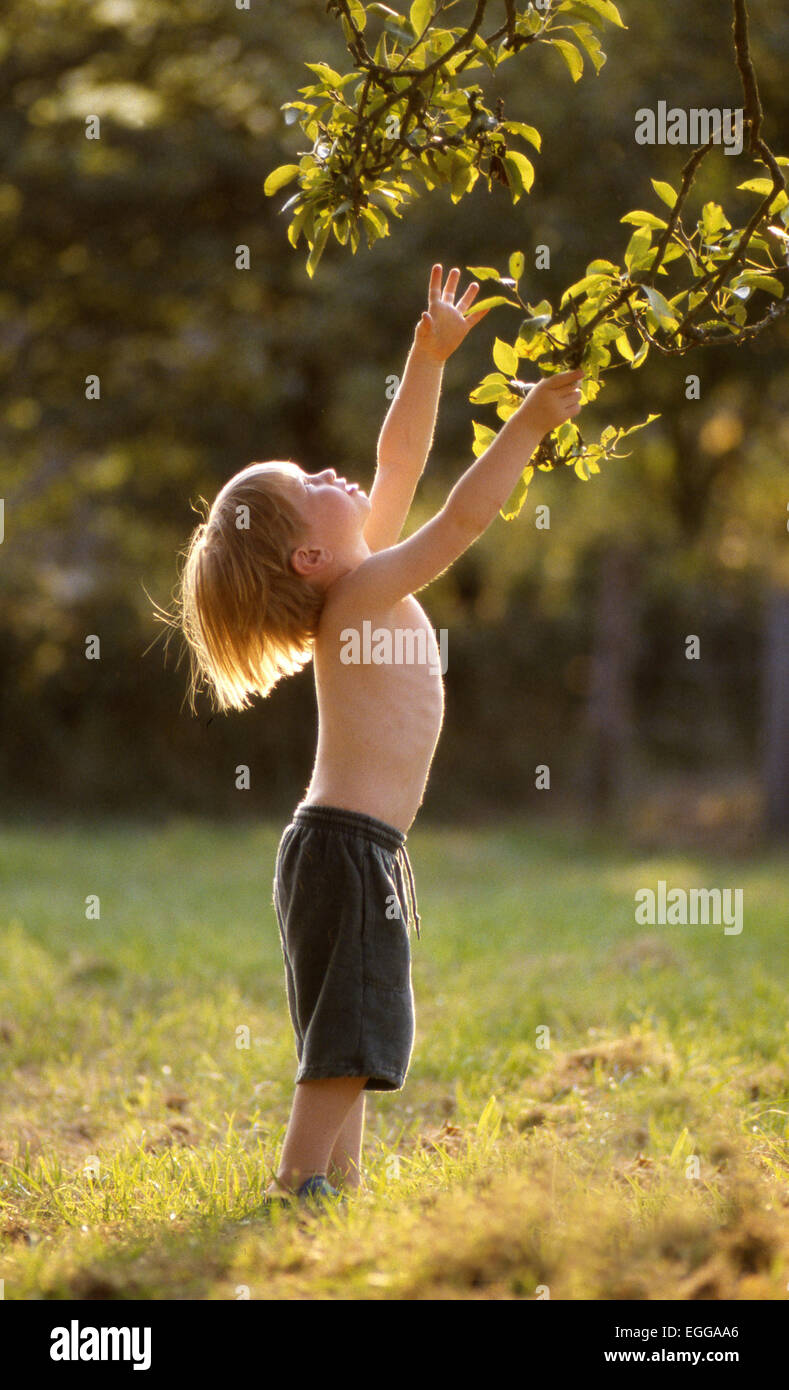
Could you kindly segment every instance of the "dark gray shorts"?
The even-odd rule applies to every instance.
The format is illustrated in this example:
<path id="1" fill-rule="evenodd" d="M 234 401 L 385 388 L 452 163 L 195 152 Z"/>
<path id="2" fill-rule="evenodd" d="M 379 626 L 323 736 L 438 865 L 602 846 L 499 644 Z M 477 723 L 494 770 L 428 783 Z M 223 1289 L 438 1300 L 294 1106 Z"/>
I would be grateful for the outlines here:
<path id="1" fill-rule="evenodd" d="M 278 848 L 274 884 L 274 899 L 284 958 L 287 995 L 299 1063 L 296 1081 L 341 1076 L 367 1076 L 366 1090 L 398 1090 L 404 1085 L 414 1041 L 414 1011 L 408 919 L 419 929 L 411 869 L 402 831 L 366 815 L 334 807 L 301 805 L 284 831 Z"/>

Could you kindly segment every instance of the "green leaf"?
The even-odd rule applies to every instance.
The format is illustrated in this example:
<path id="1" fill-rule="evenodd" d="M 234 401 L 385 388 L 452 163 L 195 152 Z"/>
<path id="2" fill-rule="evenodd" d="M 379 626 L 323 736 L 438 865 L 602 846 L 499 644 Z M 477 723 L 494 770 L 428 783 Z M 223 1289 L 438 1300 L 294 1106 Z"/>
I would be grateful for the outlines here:
<path id="1" fill-rule="evenodd" d="M 475 458 L 481 456 L 487 449 L 496 437 L 496 432 L 488 426 L 482 425 L 473 420 L 474 440 L 472 446 L 472 451 Z"/>
<path id="2" fill-rule="evenodd" d="M 622 332 L 615 340 L 615 345 L 621 356 L 626 360 L 630 362 L 634 361 L 634 353 L 626 332 Z"/>
<path id="3" fill-rule="evenodd" d="M 287 236 L 289 242 L 296 247 L 299 238 L 303 232 L 308 242 L 311 237 L 314 218 L 314 208 L 309 205 L 305 205 L 297 211 L 288 229 Z"/>
<path id="4" fill-rule="evenodd" d="M 745 270 L 731 283 L 730 288 L 734 290 L 744 287 L 763 289 L 779 298 L 783 298 L 784 292 L 783 286 L 777 278 L 756 270 Z"/>
<path id="5" fill-rule="evenodd" d="M 641 288 L 648 299 L 653 313 L 661 328 L 669 329 L 677 326 L 677 320 L 664 296 L 651 286 L 643 285 Z"/>
<path id="6" fill-rule="evenodd" d="M 506 520 L 512 520 L 521 512 L 526 500 L 529 486 L 535 473 L 533 465 L 527 465 L 510 497 L 501 509 L 501 515 Z"/>
<path id="7" fill-rule="evenodd" d="M 508 121 L 503 123 L 504 129 L 512 133 L 517 134 L 531 143 L 538 151 L 541 150 L 541 136 L 539 131 L 533 126 L 517 121 Z"/>
<path id="8" fill-rule="evenodd" d="M 625 266 L 631 271 L 644 268 L 648 260 L 651 249 L 651 228 L 638 228 L 631 237 L 624 255 Z"/>
<path id="9" fill-rule="evenodd" d="M 363 31 L 366 25 L 366 14 L 364 5 L 361 0 L 348 0 L 348 7 L 351 13 L 351 17 L 358 30 Z"/>
<path id="10" fill-rule="evenodd" d="M 557 39 L 541 40 L 552 44 L 562 55 L 569 69 L 574 82 L 578 81 L 583 74 L 583 58 L 577 47 L 568 41 Z"/>
<path id="11" fill-rule="evenodd" d="M 669 208 L 673 209 L 676 204 L 678 198 L 678 194 L 668 182 L 652 179 L 652 185 L 659 197 L 666 203 Z"/>
<path id="12" fill-rule="evenodd" d="M 287 164 L 275 168 L 267 177 L 264 184 L 264 194 L 268 196 L 275 194 L 284 186 L 299 174 L 301 167 L 297 164 Z"/>
<path id="13" fill-rule="evenodd" d="M 521 191 L 529 191 L 533 184 L 535 172 L 532 164 L 522 153 L 515 151 L 509 151 L 504 161 L 508 169 L 514 164 L 517 168 L 521 184 Z"/>
<path id="14" fill-rule="evenodd" d="M 471 165 L 471 161 L 456 155 L 452 166 L 450 182 L 451 190 L 451 198 L 453 202 L 458 202 L 463 195 L 470 190 L 477 178 L 479 171 Z"/>
<path id="15" fill-rule="evenodd" d="M 738 185 L 739 189 L 756 192 L 766 197 L 774 188 L 772 179 L 764 178 L 755 178 Z M 789 195 L 783 190 L 779 190 L 770 204 L 769 209 L 771 213 L 779 212 L 789 204 Z"/>
<path id="16" fill-rule="evenodd" d="M 721 232 L 731 227 L 722 207 L 717 203 L 709 202 L 702 208 L 702 224 L 705 236 L 708 240 L 715 237 Z"/>
<path id="17" fill-rule="evenodd" d="M 331 227 L 331 221 L 329 218 L 316 232 L 313 245 L 308 258 L 306 266 L 308 277 L 313 278 L 318 265 L 326 245 Z"/>
<path id="18" fill-rule="evenodd" d="M 476 303 L 476 300 L 464 313 L 464 317 L 489 309 L 503 305 L 509 305 L 512 307 L 519 307 L 516 302 L 502 296 L 494 296 Z"/>
<path id="19" fill-rule="evenodd" d="M 427 26 L 432 16 L 434 8 L 433 0 L 417 0 L 411 5 L 409 13 L 409 19 L 415 34 L 420 35 Z"/>
<path id="20" fill-rule="evenodd" d="M 635 210 L 627 214 L 620 219 L 621 223 L 626 223 L 634 225 L 638 227 L 650 227 L 656 229 L 665 229 L 668 225 L 666 221 L 649 212 L 640 210 Z"/>
<path id="21" fill-rule="evenodd" d="M 737 189 L 745 191 L 752 191 L 764 196 L 771 192 L 774 186 L 772 178 L 762 177 L 756 177 L 737 185 Z"/>
<path id="22" fill-rule="evenodd" d="M 492 382 L 488 384 L 481 384 L 472 391 L 469 396 L 470 402 L 474 404 L 487 404 L 498 401 L 509 393 L 505 385 L 498 385 Z"/>
<path id="23" fill-rule="evenodd" d="M 595 259 L 587 265 L 586 270 L 587 275 L 609 272 L 618 277 L 620 274 L 620 267 L 605 259 Z"/>
<path id="24" fill-rule="evenodd" d="M 389 234 L 388 224 L 378 209 L 372 208 L 360 208 L 360 216 L 367 229 L 367 240 L 368 248 L 372 246 L 374 241 Z"/>
<path id="25" fill-rule="evenodd" d="M 578 443 L 580 437 L 577 426 L 571 421 L 565 421 L 559 426 L 555 432 L 555 436 L 559 447 L 563 451 L 568 448 L 573 447 Z"/>
<path id="26" fill-rule="evenodd" d="M 325 83 L 336 84 L 342 82 L 342 75 L 323 61 L 315 63 L 305 63 L 306 67 L 322 79 Z"/>
<path id="27" fill-rule="evenodd" d="M 501 277 L 498 271 L 490 267 L 472 266 L 467 266 L 466 269 L 475 279 L 479 280 L 494 279 L 498 280 Z"/>
<path id="28" fill-rule="evenodd" d="M 523 274 L 525 269 L 525 256 L 520 252 L 513 252 L 509 259 L 508 265 L 510 276 L 515 282 L 519 281 Z"/>
<path id="29" fill-rule="evenodd" d="M 495 52 L 490 48 L 479 34 L 474 34 L 472 41 L 472 45 L 476 52 L 478 52 L 491 71 L 495 72 L 498 65 L 498 61 Z M 477 66 L 477 63 L 465 65 L 468 66 Z"/>
<path id="30" fill-rule="evenodd" d="M 601 18 L 610 22 L 621 28 L 627 28 L 616 5 L 610 0 L 580 0 L 585 9 L 594 11 Z M 567 5 L 559 5 L 557 13 L 567 8 L 573 8 L 572 1 Z"/>
<path id="31" fill-rule="evenodd" d="M 565 306 L 571 298 L 576 299 L 585 294 L 590 296 L 594 290 L 609 290 L 611 286 L 611 276 L 598 272 L 597 274 L 588 275 L 569 287 L 564 293 L 560 301 L 560 308 Z"/>
<path id="32" fill-rule="evenodd" d="M 585 23 L 580 23 L 572 26 L 573 31 L 589 56 L 597 74 L 606 62 L 606 56 L 601 46 L 599 38 L 590 25 Z"/>
<path id="33" fill-rule="evenodd" d="M 518 369 L 518 356 L 513 347 L 497 337 L 494 341 L 492 353 L 494 363 L 504 374 L 514 375 Z"/>

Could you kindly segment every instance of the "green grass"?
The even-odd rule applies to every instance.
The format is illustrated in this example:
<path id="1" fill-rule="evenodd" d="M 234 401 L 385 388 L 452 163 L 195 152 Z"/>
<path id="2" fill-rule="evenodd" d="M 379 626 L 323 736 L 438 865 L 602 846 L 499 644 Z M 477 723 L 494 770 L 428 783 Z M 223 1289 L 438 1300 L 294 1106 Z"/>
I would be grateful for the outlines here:
<path id="1" fill-rule="evenodd" d="M 789 1275 L 789 1032 L 785 1003 L 787 858 L 772 852 L 749 860 L 638 852 L 599 834 L 520 823 L 498 830 L 416 828 L 409 838 L 424 933 L 412 950 L 418 1038 L 404 1091 L 369 1096 L 365 1155 L 367 1191 L 343 1210 L 316 1217 L 261 1216 L 260 1198 L 279 1155 L 296 1067 L 270 886 L 279 827 L 246 828 L 174 822 L 166 828 L 3 829 L 0 833 L 0 1272 L 6 1298 L 350 1299 L 565 1298 L 785 1298 Z M 634 922 L 634 893 L 661 878 L 676 886 L 743 887 L 746 926 L 738 937 L 717 926 L 639 927 Z M 99 895 L 100 918 L 85 917 L 89 895 Z"/>

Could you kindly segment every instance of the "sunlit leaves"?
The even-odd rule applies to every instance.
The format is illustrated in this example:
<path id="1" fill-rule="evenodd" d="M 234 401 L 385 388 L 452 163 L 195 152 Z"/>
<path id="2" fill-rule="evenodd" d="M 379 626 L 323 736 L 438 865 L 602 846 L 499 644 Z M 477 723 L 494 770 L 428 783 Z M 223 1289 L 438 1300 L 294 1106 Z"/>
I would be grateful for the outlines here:
<path id="1" fill-rule="evenodd" d="M 300 171 L 298 164 L 285 164 L 272 171 L 268 176 L 264 184 L 264 193 L 269 196 L 273 195 L 289 182 L 296 178 Z"/>
<path id="2" fill-rule="evenodd" d="M 651 181 L 654 188 L 659 197 L 666 203 L 669 208 L 673 209 L 678 201 L 678 194 L 668 182 L 652 179 Z"/>
<path id="3" fill-rule="evenodd" d="M 514 252 L 509 259 L 509 272 L 510 276 L 516 283 L 522 278 L 525 268 L 525 256 L 520 252 Z"/>
<path id="4" fill-rule="evenodd" d="M 622 223 L 628 223 L 640 227 L 647 227 L 657 229 L 663 229 L 667 227 L 668 223 L 651 212 L 640 210 L 635 210 L 628 213 L 620 219 Z"/>
<path id="5" fill-rule="evenodd" d="M 505 305 L 513 307 L 517 307 L 516 301 L 502 296 L 493 296 L 480 301 L 475 302 L 466 312 L 466 316 L 474 315 L 483 310 L 486 310 Z"/>
<path id="6" fill-rule="evenodd" d="M 516 204 L 523 192 L 528 192 L 533 184 L 535 172 L 534 167 L 526 157 L 517 151 L 512 151 L 505 156 L 503 161 L 510 178 L 510 187 L 512 191 L 513 200 Z"/>
<path id="7" fill-rule="evenodd" d="M 654 321 L 660 328 L 668 329 L 677 328 L 677 320 L 665 298 L 658 290 L 648 285 L 643 285 L 642 290 L 649 303 L 652 317 Z M 648 313 L 648 322 L 650 317 Z"/>
<path id="8" fill-rule="evenodd" d="M 420 35 L 427 27 L 435 8 L 434 0 L 414 0 L 409 11 L 409 20 L 415 35 Z"/>
<path id="9" fill-rule="evenodd" d="M 546 41 L 551 43 L 560 53 L 568 67 L 574 82 L 578 82 L 583 74 L 583 58 L 577 47 L 568 41 L 554 38 Z"/>
<path id="10" fill-rule="evenodd" d="M 760 224 L 749 223 L 749 230 L 733 229 L 723 207 L 715 202 L 704 203 L 695 223 L 686 226 L 681 216 L 688 193 L 685 183 L 681 193 L 665 182 L 654 180 L 655 193 L 674 209 L 671 223 L 648 210 L 636 209 L 621 217 L 622 224 L 634 228 L 624 249 L 623 266 L 602 257 L 590 261 L 583 276 L 563 292 L 556 312 L 546 299 L 531 305 L 519 297 L 518 286 L 526 268 L 522 252 L 510 254 L 507 275 L 487 266 L 472 268 L 472 273 L 508 286 L 524 312 L 514 345 L 497 335 L 492 354 L 497 371 L 488 374 L 470 398 L 476 404 L 493 406 L 500 420 L 508 420 L 528 393 L 517 372 L 524 359 L 543 374 L 583 366 L 582 402 L 595 401 L 607 371 L 618 368 L 641 369 L 651 349 L 682 354 L 712 333 L 716 340 L 736 342 L 748 326 L 747 300 L 758 291 L 776 301 L 783 297 L 789 232 L 764 218 L 764 236 Z M 587 481 L 607 458 L 627 456 L 617 452 L 619 442 L 657 417 L 652 417 L 626 431 L 607 425 L 596 444 L 586 441 L 576 423 L 569 420 L 544 441 L 532 464 L 538 471 L 569 464 L 580 479 Z M 504 510 L 511 517 L 521 509 L 528 486 L 521 482 Z M 748 180 L 746 190 L 767 199 L 773 190 L 772 180 Z M 660 274 L 673 287 L 669 297 L 654 284 Z M 768 231 L 775 234 L 776 248 L 765 238 Z M 789 212 L 778 211 L 786 226 Z M 752 253 L 743 265 L 745 245 Z M 483 436 L 477 430 L 475 440 L 478 447 Z"/>
<path id="11" fill-rule="evenodd" d="M 527 46 L 514 51 L 506 39 L 489 43 L 479 34 L 446 22 L 454 6 L 440 6 L 437 0 L 415 0 L 403 10 L 391 5 L 350 0 L 348 5 L 327 7 L 341 22 L 352 62 L 347 72 L 321 60 L 305 64 L 312 80 L 282 107 L 284 124 L 301 128 L 311 147 L 271 172 L 264 191 L 271 196 L 292 179 L 297 179 L 300 197 L 281 210 L 293 211 L 288 237 L 294 246 L 303 238 L 308 248 L 308 273 L 313 275 L 330 234 L 355 251 L 363 229 L 369 245 L 389 233 L 389 216 L 401 217 L 406 204 L 423 191 L 447 186 L 454 204 L 470 193 L 482 174 L 490 191 L 498 183 L 516 203 L 533 189 L 535 168 L 519 146 L 522 141 L 540 151 L 541 134 L 533 124 L 488 110 L 482 88 L 467 85 L 474 69 L 494 73 L 501 62 L 528 52 Z M 576 82 L 584 72 L 583 48 L 597 71 L 605 60 L 597 30 L 608 24 L 622 25 L 620 13 L 608 0 L 586 0 L 576 5 L 553 5 L 543 12 L 530 5 L 513 7 L 515 36 L 556 45 Z M 384 188 L 397 195 L 388 206 L 378 196 Z M 365 34 L 370 19 L 376 20 L 377 41 Z M 364 32 L 368 55 L 360 47 Z"/>
<path id="12" fill-rule="evenodd" d="M 494 362 L 501 372 L 513 375 L 518 371 L 518 357 L 513 347 L 497 337 L 493 345 L 492 354 Z"/>
<path id="13" fill-rule="evenodd" d="M 567 11 L 576 12 L 585 10 L 593 12 L 594 16 L 623 28 L 627 28 L 616 5 L 610 0 L 565 0 L 557 8 L 557 14 Z"/>

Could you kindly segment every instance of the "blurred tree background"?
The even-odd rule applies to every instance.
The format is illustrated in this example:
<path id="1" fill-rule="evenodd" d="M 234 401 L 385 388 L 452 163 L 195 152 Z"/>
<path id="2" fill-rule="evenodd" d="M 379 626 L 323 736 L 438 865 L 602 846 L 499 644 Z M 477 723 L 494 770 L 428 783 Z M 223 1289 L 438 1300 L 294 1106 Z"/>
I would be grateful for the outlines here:
<path id="1" fill-rule="evenodd" d="M 0 700 L 3 814 L 285 814 L 304 791 L 314 750 L 315 704 L 310 670 L 281 684 L 267 701 L 241 716 L 193 718 L 184 705 L 185 666 L 164 655 L 148 597 L 169 605 L 178 553 L 198 519 L 191 507 L 252 459 L 296 458 L 308 471 L 334 465 L 369 487 L 390 376 L 401 373 L 432 265 L 504 265 L 512 249 L 526 253 L 525 296 L 557 298 L 593 257 L 618 256 L 628 234 L 618 220 L 628 208 L 651 206 L 651 177 L 676 182 L 687 149 L 636 145 L 633 115 L 642 106 L 739 107 L 743 101 L 731 50 L 729 0 L 691 7 L 681 0 L 623 0 L 626 29 L 605 34 L 606 66 L 575 84 L 555 50 L 516 55 L 495 77 L 508 117 L 537 124 L 544 139 L 532 192 L 514 207 L 505 191 L 480 184 L 456 207 L 444 189 L 418 201 L 392 235 L 354 256 L 330 241 L 313 281 L 286 236 L 285 197 L 264 197 L 265 176 L 304 146 L 279 109 L 309 78 L 304 61 L 346 64 L 341 28 L 314 2 L 276 0 L 239 10 L 228 0 L 10 0 L 0 30 L 0 62 L 5 112 L 0 200 L 3 396 L 0 412 L 0 485 L 6 528 L 0 552 Z M 521 518 L 492 528 L 423 598 L 433 623 L 448 630 L 447 717 L 423 811 L 438 818 L 573 808 L 622 815 L 642 839 L 672 829 L 734 841 L 789 824 L 787 504 L 789 324 L 786 318 L 747 346 L 694 352 L 612 375 L 594 419 L 628 425 L 657 410 L 661 420 L 628 442 L 633 454 L 584 484 L 568 472 L 537 476 Z M 490 366 L 491 338 L 512 325 L 496 309 L 448 366 L 434 450 L 409 527 L 425 520 L 472 458 L 469 392 Z M 789 126 L 789 10 L 751 0 L 751 41 L 765 109 L 765 135 L 780 154 Z M 760 169 L 717 152 L 700 173 L 700 196 L 751 206 L 733 187 Z M 551 796 L 535 788 L 535 767 L 550 766 Z M 235 790 L 235 767 L 250 765 L 251 790 Z M 534 269 L 536 246 L 551 248 L 550 269 Z M 687 374 L 700 376 L 700 400 L 686 400 Z M 535 507 L 550 505 L 550 530 L 535 527 Z M 689 634 L 700 637 L 700 661 L 685 658 Z M 100 637 L 100 660 L 86 659 L 86 638 Z M 86 139 L 87 117 L 99 116 L 101 139 Z M 249 269 L 237 269 L 237 247 L 249 246 Z"/>

